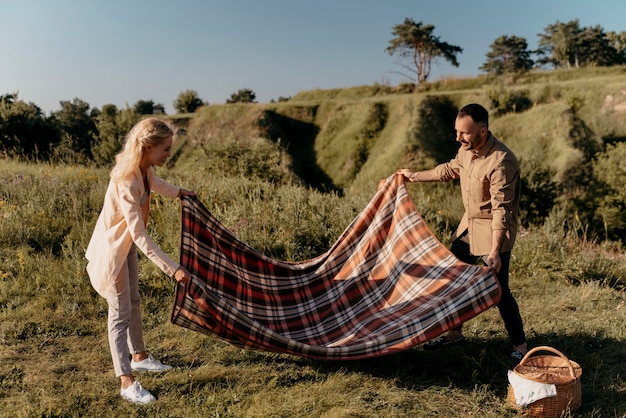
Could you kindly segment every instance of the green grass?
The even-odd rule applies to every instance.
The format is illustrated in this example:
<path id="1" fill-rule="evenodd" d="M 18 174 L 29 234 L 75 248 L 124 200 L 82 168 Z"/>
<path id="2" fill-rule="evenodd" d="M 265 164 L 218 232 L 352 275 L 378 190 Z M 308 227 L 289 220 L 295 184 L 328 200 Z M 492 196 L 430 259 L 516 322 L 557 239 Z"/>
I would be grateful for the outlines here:
<path id="1" fill-rule="evenodd" d="M 139 374 L 140 382 L 159 398 L 155 405 L 136 407 L 119 398 L 119 385 L 113 374 L 106 336 L 107 303 L 90 288 L 83 256 L 107 183 L 107 171 L 81 167 L 30 165 L 6 161 L 0 166 L 0 416 L 33 417 L 98 416 L 229 417 L 391 417 L 438 416 L 515 417 L 520 415 L 507 404 L 506 356 L 511 348 L 496 309 L 489 310 L 465 324 L 466 345 L 435 354 L 418 348 L 371 360 L 330 362 L 241 349 L 168 323 L 173 301 L 173 282 L 141 256 L 140 275 L 145 337 L 150 352 L 176 369 L 160 375 Z M 559 349 L 583 367 L 582 385 L 583 405 L 576 417 L 619 417 L 626 413 L 626 296 L 624 292 L 626 265 L 621 248 L 588 243 L 579 228 L 564 234 L 559 218 L 521 238 L 513 254 L 511 285 L 519 303 L 531 346 L 546 345 Z M 246 178 L 207 177 L 207 173 L 161 169 L 159 175 L 198 192 L 201 200 L 222 222 L 255 247 L 277 258 L 296 260 L 314 256 L 327 248 L 375 193 L 375 181 L 340 198 L 295 186 L 280 186 Z M 411 185 L 410 191 L 424 217 L 445 243 L 460 214 L 454 185 Z M 154 198 L 150 233 L 171 256 L 178 257 L 179 209 L 177 201 Z"/>
<path id="2" fill-rule="evenodd" d="M 28 164 L 0 159 L 0 416 L 33 417 L 101 416 L 226 417 L 460 417 L 519 417 L 507 402 L 506 356 L 511 348 L 496 308 L 489 310 L 465 324 L 466 345 L 435 354 L 418 348 L 366 361 L 319 361 L 272 353 L 244 350 L 170 324 L 175 284 L 143 256 L 139 257 L 145 337 L 150 352 L 176 369 L 162 375 L 139 375 L 140 382 L 158 397 L 158 403 L 140 408 L 121 400 L 111 363 L 106 334 L 107 305 L 90 286 L 83 257 L 108 183 L 108 170 L 87 167 Z M 378 181 L 402 167 L 417 169 L 431 166 L 445 134 L 434 133 L 425 98 L 438 94 L 457 107 L 469 102 L 490 103 L 490 94 L 525 90 L 533 105 L 525 111 L 492 116 L 490 128 L 524 160 L 535 161 L 554 170 L 557 183 L 572 167 L 583 163 L 580 152 L 571 146 L 572 106 L 595 140 L 619 141 L 626 137 L 626 119 L 620 105 L 626 102 L 624 68 L 537 72 L 506 81 L 485 77 L 439 80 L 413 93 L 380 85 L 302 92 L 287 102 L 264 105 L 211 105 L 194 114 L 171 118 L 180 130 L 168 168 L 159 169 L 159 176 L 196 192 L 209 210 L 241 239 L 273 258 L 296 261 L 313 257 L 327 250 L 374 194 Z M 576 417 L 622 417 L 626 415 L 626 264 L 623 243 L 599 241 L 575 215 L 558 206 L 542 226 L 532 226 L 520 237 L 512 258 L 511 287 L 519 302 L 530 346 L 547 345 L 558 349 L 582 366 L 583 404 Z M 463 212 L 457 184 L 409 184 L 409 191 L 425 221 L 446 246 Z M 179 256 L 180 207 L 176 200 L 153 196 L 149 233 L 174 260 Z"/>

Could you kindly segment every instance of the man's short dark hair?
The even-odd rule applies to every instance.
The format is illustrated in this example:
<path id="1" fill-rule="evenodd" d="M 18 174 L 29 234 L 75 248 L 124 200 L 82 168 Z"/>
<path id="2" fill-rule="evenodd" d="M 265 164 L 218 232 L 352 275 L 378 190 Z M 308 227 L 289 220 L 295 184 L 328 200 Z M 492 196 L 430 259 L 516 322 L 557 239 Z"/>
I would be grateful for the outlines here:
<path id="1" fill-rule="evenodd" d="M 472 118 L 475 123 L 484 123 L 488 128 L 488 118 L 489 120 L 488 111 L 484 107 L 479 104 L 473 103 L 465 106 L 458 111 L 457 118 L 468 116 Z"/>

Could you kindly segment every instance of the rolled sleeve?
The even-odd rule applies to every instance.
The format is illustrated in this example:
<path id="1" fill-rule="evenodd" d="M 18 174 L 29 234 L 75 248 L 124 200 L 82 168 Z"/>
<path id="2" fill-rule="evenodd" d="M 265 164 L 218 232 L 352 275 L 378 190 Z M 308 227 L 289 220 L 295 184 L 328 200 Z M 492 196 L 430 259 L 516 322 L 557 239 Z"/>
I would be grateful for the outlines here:
<path id="1" fill-rule="evenodd" d="M 148 171 L 149 175 L 149 182 L 151 190 L 159 194 L 163 195 L 167 197 L 174 198 L 178 197 L 181 188 L 175 185 L 171 184 L 167 182 L 155 175 L 152 168 Z"/>
<path id="2" fill-rule="evenodd" d="M 448 162 L 437 165 L 434 169 L 434 171 L 439 181 L 444 182 L 452 181 L 459 178 L 460 168 L 461 166 L 458 160 L 456 158 Z"/>
<path id="3" fill-rule="evenodd" d="M 514 203 L 516 199 L 519 181 L 519 172 L 515 163 L 505 158 L 501 164 L 497 164 L 491 176 L 490 189 L 491 196 L 492 230 L 504 230 L 508 231 L 513 228 L 512 224 L 515 222 L 514 209 Z"/>
<path id="4" fill-rule="evenodd" d="M 141 207 L 139 203 L 141 191 L 136 182 L 123 182 L 118 185 L 119 205 L 127 224 L 128 232 L 136 246 L 156 265 L 168 276 L 173 276 L 179 265 L 160 249 L 147 233 Z"/>

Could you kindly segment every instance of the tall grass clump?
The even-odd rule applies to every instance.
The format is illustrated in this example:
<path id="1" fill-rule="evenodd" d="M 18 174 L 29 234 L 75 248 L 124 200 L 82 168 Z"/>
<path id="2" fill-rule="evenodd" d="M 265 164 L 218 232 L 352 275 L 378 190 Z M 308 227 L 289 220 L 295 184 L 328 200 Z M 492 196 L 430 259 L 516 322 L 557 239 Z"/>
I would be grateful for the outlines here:
<path id="1" fill-rule="evenodd" d="M 375 190 L 369 190 L 357 195 L 341 197 L 334 193 L 326 194 L 296 186 L 287 185 L 283 186 L 244 177 L 223 177 L 201 173 L 187 174 L 176 173 L 168 176 L 170 180 L 196 191 L 200 200 L 216 218 L 242 240 L 258 250 L 274 258 L 290 261 L 298 261 L 314 257 L 326 251 L 334 241 L 364 207 L 372 196 Z M 172 234 L 171 226 L 178 224 L 179 212 L 178 203 L 169 199 L 156 197 L 160 211 L 151 216 L 154 220 L 153 233 L 158 237 L 162 237 L 165 247 L 173 251 L 177 251 L 177 235 Z"/>
<path id="2" fill-rule="evenodd" d="M 85 240 L 84 231 L 80 230 L 84 222 L 100 209 L 100 195 L 106 186 L 106 179 L 102 179 L 101 172 L 77 166 L 57 167 L 43 164 L 35 165 L 7 162 L 3 163 L 0 194 L 0 244 L 4 247 L 13 247 L 26 246 L 34 250 L 61 254 L 66 236 L 71 234 L 76 239 Z"/>
<path id="3" fill-rule="evenodd" d="M 484 85 L 488 85 L 493 82 L 492 77 L 488 76 L 467 77 L 445 76 L 437 80 L 430 81 L 423 86 L 424 91 L 428 92 L 439 91 L 444 92 L 466 90 L 477 90 L 483 88 Z"/>
<path id="4" fill-rule="evenodd" d="M 497 85 L 495 86 L 491 86 L 488 90 L 488 94 L 490 101 L 491 108 L 494 109 L 496 114 L 499 115 L 514 112 L 521 112 L 531 107 L 532 103 L 528 96 L 529 96 L 528 90 L 520 89 L 513 90 L 502 85 Z"/>
<path id="5" fill-rule="evenodd" d="M 623 245 L 618 242 L 600 244 L 594 239 L 588 235 L 588 231 L 583 224 L 570 221 L 562 209 L 556 208 L 550 215 L 544 224 L 539 227 L 532 228 L 532 233 L 524 232 L 520 240 L 516 254 L 522 270 L 531 271 L 541 271 L 552 280 L 556 280 L 576 285 L 592 282 L 611 288 L 624 289 L 626 285 L 626 261 L 623 257 Z"/>
<path id="6" fill-rule="evenodd" d="M 395 89 L 384 84 L 376 83 L 376 84 L 333 89 L 316 89 L 299 92 L 289 100 L 293 102 L 304 101 L 318 101 L 323 100 L 346 99 L 350 100 L 359 99 L 366 99 L 371 97 L 388 95 L 394 93 Z"/>

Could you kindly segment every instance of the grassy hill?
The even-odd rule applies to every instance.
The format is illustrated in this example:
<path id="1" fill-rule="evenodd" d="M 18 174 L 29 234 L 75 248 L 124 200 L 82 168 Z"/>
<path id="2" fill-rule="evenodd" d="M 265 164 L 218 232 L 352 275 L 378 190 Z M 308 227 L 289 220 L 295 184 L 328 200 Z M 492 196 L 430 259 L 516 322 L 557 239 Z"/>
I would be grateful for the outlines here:
<path id="1" fill-rule="evenodd" d="M 343 190 L 386 177 L 401 166 L 421 168 L 449 158 L 455 153 L 453 124 L 456 109 L 470 102 L 481 103 L 491 110 L 491 131 L 509 145 L 521 160 L 538 160 L 554 170 L 555 180 L 562 181 L 567 168 L 578 163 L 583 156 L 571 143 L 575 123 L 582 123 L 591 139 L 606 143 L 626 140 L 626 69 L 609 69 L 567 70 L 529 75 L 515 80 L 503 80 L 485 77 L 436 82 L 424 91 L 413 93 L 399 93 L 398 88 L 367 86 L 344 89 L 304 91 L 284 103 L 239 105 L 234 112 L 231 105 L 211 105 L 199 111 L 190 124 L 189 133 L 197 137 L 206 132 L 206 119 L 221 120 L 223 130 L 216 128 L 212 138 L 234 137 L 229 127 L 248 123 L 248 132 L 280 142 L 292 159 L 292 168 L 307 183 L 319 188 L 332 186 Z M 193 159 L 198 150 L 191 147 L 183 151 L 186 160 L 202 163 L 203 158 Z"/>
<path id="2" fill-rule="evenodd" d="M 489 310 L 465 324 L 466 345 L 444 352 L 430 352 L 417 348 L 393 355 L 366 361 L 325 362 L 241 349 L 168 323 L 173 300 L 173 282 L 144 257 L 140 257 L 140 285 L 147 350 L 176 369 L 161 375 L 139 375 L 140 382 L 158 397 L 158 403 L 140 408 L 121 400 L 112 368 L 106 334 L 107 304 L 90 286 L 85 267 L 84 252 L 99 212 L 108 179 L 106 168 L 28 164 L 5 160 L 0 165 L 0 416 L 33 417 L 111 416 L 226 417 L 520 417 L 507 401 L 507 355 L 511 348 L 497 310 Z M 301 92 L 286 103 L 208 106 L 196 113 L 175 118 L 179 133 L 171 162 L 157 173 L 168 180 L 195 191 L 207 208 L 242 240 L 276 259 L 295 260 L 309 259 L 327 249 L 374 194 L 378 181 L 404 166 L 421 169 L 448 158 L 456 151 L 452 126 L 457 107 L 469 102 L 482 102 L 492 110 L 491 130 L 514 149 L 529 174 L 545 174 L 563 186 L 585 165 L 589 146 L 625 142 L 626 133 L 626 70 L 591 69 L 533 74 L 514 80 L 493 80 L 486 77 L 439 81 L 416 93 L 405 93 L 401 87 L 374 86 Z M 573 213 L 554 210 L 542 225 L 529 228 L 518 242 L 512 256 L 511 287 L 519 303 L 530 346 L 546 345 L 556 348 L 582 366 L 583 405 L 575 417 L 620 417 L 626 415 L 626 263 L 622 243 L 591 240 L 583 223 L 563 227 Z M 455 184 L 411 184 L 410 193 L 425 220 L 445 245 L 463 210 Z M 154 195 L 148 233 L 176 260 L 179 249 L 179 203 Z"/>

